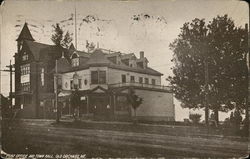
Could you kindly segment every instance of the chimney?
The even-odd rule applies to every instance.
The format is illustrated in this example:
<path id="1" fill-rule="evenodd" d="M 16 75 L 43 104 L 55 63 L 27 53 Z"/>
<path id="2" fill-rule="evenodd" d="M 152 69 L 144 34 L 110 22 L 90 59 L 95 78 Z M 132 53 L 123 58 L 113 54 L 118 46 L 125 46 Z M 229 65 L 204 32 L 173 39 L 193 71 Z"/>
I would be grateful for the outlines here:
<path id="1" fill-rule="evenodd" d="M 144 51 L 140 51 L 140 59 L 143 58 L 144 58 Z"/>

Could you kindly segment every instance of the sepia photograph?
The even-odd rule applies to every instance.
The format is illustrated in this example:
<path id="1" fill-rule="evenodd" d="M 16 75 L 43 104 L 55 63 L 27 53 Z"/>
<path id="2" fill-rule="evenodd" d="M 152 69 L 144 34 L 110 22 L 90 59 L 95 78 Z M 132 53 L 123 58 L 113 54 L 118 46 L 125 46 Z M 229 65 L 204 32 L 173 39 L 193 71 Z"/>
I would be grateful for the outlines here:
<path id="1" fill-rule="evenodd" d="M 248 158 L 250 151 L 249 139 L 250 63 L 249 57 L 250 47 L 249 3 L 245 0 L 87 0 L 6 0 L 1 3 L 0 20 L 0 139 L 1 158 L 44 159 L 128 158 Z"/>

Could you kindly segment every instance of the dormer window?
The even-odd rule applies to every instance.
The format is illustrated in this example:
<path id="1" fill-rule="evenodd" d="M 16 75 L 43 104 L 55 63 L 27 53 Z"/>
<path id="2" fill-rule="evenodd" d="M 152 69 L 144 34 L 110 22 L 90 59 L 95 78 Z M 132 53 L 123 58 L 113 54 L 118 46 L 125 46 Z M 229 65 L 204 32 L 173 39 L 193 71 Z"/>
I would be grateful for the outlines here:
<path id="1" fill-rule="evenodd" d="M 74 67 L 79 66 L 79 58 L 76 58 L 72 59 L 72 66 Z"/>
<path id="2" fill-rule="evenodd" d="M 22 61 L 27 61 L 28 59 L 28 54 L 25 52 L 24 52 L 22 57 Z"/>
<path id="3" fill-rule="evenodd" d="M 79 66 L 79 55 L 78 57 L 77 53 L 74 53 L 71 58 L 72 60 L 72 67 L 76 67 Z"/>

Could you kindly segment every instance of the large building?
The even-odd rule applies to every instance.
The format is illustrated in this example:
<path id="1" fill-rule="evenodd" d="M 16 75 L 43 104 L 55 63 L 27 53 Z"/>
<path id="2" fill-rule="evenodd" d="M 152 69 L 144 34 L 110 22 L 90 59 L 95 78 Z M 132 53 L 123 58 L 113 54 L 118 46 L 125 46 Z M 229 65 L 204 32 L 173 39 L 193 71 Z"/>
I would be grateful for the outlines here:
<path id="1" fill-rule="evenodd" d="M 132 88 L 137 96 L 143 99 L 142 103 L 137 110 L 137 116 L 142 119 L 149 120 L 156 120 L 173 121 L 175 118 L 173 99 L 173 95 L 169 88 L 161 85 L 161 73 L 149 67 L 147 58 L 145 57 L 143 51 L 140 52 L 140 56 L 138 59 L 133 53 L 127 54 L 98 48 L 87 52 L 76 50 L 72 44 L 68 49 L 53 45 L 42 44 L 34 41 L 26 22 L 17 40 L 17 46 L 18 50 L 15 56 L 15 104 L 17 108 L 20 108 L 21 116 L 25 118 L 51 118 L 55 117 L 55 97 L 54 84 L 56 75 L 59 101 L 58 103 L 61 115 L 71 115 L 73 111 L 70 100 L 73 93 L 77 90 L 80 96 L 80 114 L 83 116 L 108 116 L 129 118 L 134 114 L 131 106 L 127 99 L 128 92 Z"/>

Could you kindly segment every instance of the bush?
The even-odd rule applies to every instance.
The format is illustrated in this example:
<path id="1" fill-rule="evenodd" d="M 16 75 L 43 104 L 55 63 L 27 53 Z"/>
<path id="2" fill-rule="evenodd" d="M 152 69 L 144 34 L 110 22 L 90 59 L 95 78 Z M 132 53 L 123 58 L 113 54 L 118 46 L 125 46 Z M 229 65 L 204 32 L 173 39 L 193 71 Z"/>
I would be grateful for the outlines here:
<path id="1" fill-rule="evenodd" d="M 194 114 L 189 114 L 189 119 L 193 122 L 191 123 L 198 124 L 199 123 L 202 115 L 200 114 L 196 114 L 198 113 Z"/>

